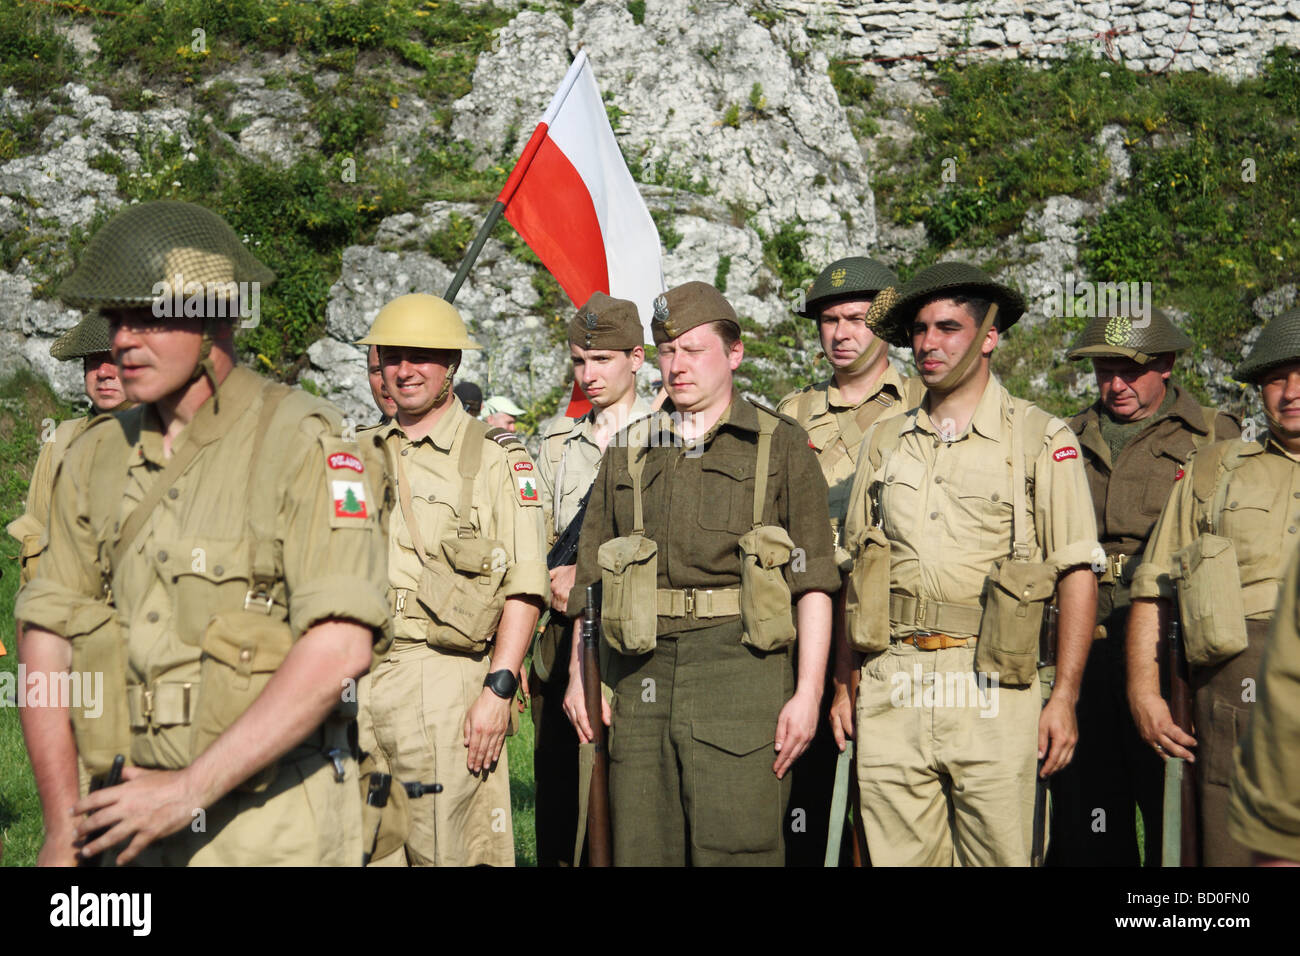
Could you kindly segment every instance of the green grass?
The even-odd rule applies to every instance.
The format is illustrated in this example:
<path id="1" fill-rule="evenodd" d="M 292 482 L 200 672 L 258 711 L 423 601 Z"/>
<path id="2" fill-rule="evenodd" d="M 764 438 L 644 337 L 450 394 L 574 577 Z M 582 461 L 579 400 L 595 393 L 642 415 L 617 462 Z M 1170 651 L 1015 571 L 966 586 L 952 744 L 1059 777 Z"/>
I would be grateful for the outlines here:
<path id="1" fill-rule="evenodd" d="M 535 786 L 533 765 L 534 731 L 530 709 L 520 716 L 520 726 L 516 734 L 507 739 L 508 757 L 510 776 L 511 806 L 515 850 L 516 866 L 537 867 L 535 824 Z"/>
<path id="2" fill-rule="evenodd" d="M 79 414 L 74 408 L 59 401 L 46 383 L 25 372 L 0 382 L 0 527 L 22 514 L 30 475 L 38 452 L 44 419 L 62 420 Z M 42 839 L 41 813 L 31 769 L 21 734 L 18 709 L 0 705 L 0 840 L 4 847 L 3 865 L 33 865 Z M 0 536 L 0 637 L 8 653 L 0 659 L 0 672 L 16 673 L 17 659 L 14 637 L 13 608 L 19 581 L 19 543 L 5 533 Z"/>

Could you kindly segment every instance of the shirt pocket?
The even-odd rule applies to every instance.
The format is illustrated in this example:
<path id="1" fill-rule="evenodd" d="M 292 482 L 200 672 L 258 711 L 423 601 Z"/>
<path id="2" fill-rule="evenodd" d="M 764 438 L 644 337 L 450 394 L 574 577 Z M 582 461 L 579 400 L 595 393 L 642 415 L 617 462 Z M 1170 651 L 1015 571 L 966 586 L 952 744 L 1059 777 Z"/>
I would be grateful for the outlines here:
<path id="1" fill-rule="evenodd" d="M 458 523 L 456 507 L 457 501 L 445 500 L 434 497 L 411 494 L 411 505 L 425 551 L 425 558 L 441 558 L 440 541 L 447 533 L 455 534 Z M 395 524 L 394 539 L 400 548 L 414 555 L 415 547 L 407 519 L 403 513 L 403 521 Z M 476 510 L 471 508 L 470 522 L 477 532 L 478 527 Z M 459 495 L 459 483 L 457 483 L 457 499 Z"/>
<path id="2" fill-rule="evenodd" d="M 955 482 L 954 497 L 956 509 L 952 521 L 951 532 L 957 541 L 978 541 L 980 549 L 992 551 L 1005 550 L 1009 552 L 1012 538 L 1012 521 L 1013 501 L 1010 468 L 999 471 L 972 469 L 963 471 Z M 1026 537 L 1030 537 L 1031 528 L 1026 527 Z M 1026 514 L 1026 524 L 1033 520 Z M 1026 501 L 1032 500 L 1027 492 Z"/>
<path id="3" fill-rule="evenodd" d="M 755 486 L 756 461 L 749 457 L 717 454 L 704 456 L 700 463 L 701 473 L 697 517 L 700 528 L 709 531 L 717 531 L 740 535 L 752 528 Z"/>
<path id="4" fill-rule="evenodd" d="M 213 616 L 224 611 L 242 609 L 250 590 L 250 545 L 239 539 L 214 540 L 209 538 L 200 545 L 190 546 L 177 542 L 167 545 L 155 543 L 153 558 L 162 577 L 173 584 L 172 618 L 177 636 L 183 644 L 197 647 Z M 262 609 L 266 606 L 263 600 L 249 609 Z"/>
<path id="5" fill-rule="evenodd" d="M 904 455 L 894 454 L 886 463 L 880 483 L 880 524 L 890 538 L 904 538 L 911 532 L 916 516 L 924 504 L 922 490 L 926 470 L 921 462 Z"/>
<path id="6" fill-rule="evenodd" d="M 1141 513 L 1153 522 L 1159 517 L 1175 486 L 1177 476 L 1185 467 L 1186 455 L 1180 456 L 1173 450 L 1167 447 L 1162 448 L 1152 447 L 1153 460 L 1148 471 L 1142 475 L 1142 481 L 1138 497 L 1138 506 Z"/>
<path id="7" fill-rule="evenodd" d="M 1274 511 L 1272 497 L 1260 493 L 1264 489 L 1253 489 L 1238 483 L 1229 485 L 1219 524 L 1219 533 L 1236 544 L 1239 568 L 1261 563 L 1270 568 L 1277 564 L 1277 556 L 1283 549 L 1278 535 L 1284 532 L 1287 525 L 1285 511 Z"/>

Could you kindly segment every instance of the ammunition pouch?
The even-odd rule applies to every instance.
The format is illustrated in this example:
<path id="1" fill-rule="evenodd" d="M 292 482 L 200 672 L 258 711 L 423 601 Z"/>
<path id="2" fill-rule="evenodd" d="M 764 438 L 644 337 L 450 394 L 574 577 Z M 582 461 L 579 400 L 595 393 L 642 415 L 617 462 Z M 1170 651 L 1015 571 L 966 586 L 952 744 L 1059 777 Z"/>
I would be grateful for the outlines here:
<path id="1" fill-rule="evenodd" d="M 1235 547 L 1231 539 L 1203 532 L 1191 544 L 1172 555 L 1176 566 L 1171 576 L 1180 582 L 1177 591 L 1184 638 L 1185 654 L 1189 665 L 1199 668 L 1215 665 L 1246 650 L 1248 643 L 1243 596 Z"/>
<path id="2" fill-rule="evenodd" d="M 890 641 L 890 626 L 888 610 L 890 594 L 890 543 L 881 527 L 869 527 L 855 535 L 848 548 L 853 557 L 852 569 L 846 578 L 845 609 L 845 631 L 848 642 L 853 649 L 863 653 L 875 653 L 888 648 Z"/>
<path id="3" fill-rule="evenodd" d="M 214 615 L 201 638 L 200 691 L 191 729 L 191 761 L 198 758 L 216 739 L 240 717 L 260 694 L 293 648 L 293 636 L 288 623 L 260 610 L 237 610 Z M 249 792 L 262 792 L 274 781 L 279 765 L 273 764 L 241 784 L 240 789 Z"/>
<path id="4" fill-rule="evenodd" d="M 740 611 L 743 630 L 741 642 L 762 652 L 781 650 L 795 641 L 796 631 L 792 611 L 792 595 L 783 570 L 790 561 L 795 546 L 787 531 L 780 526 L 764 525 L 754 528 L 739 538 L 738 544 L 742 561 L 740 591 Z"/>
<path id="5" fill-rule="evenodd" d="M 974 664 L 977 672 L 997 673 L 1000 685 L 1012 687 L 1028 687 L 1038 678 L 1037 667 L 1039 640 L 1045 611 L 1055 590 L 1057 576 L 1054 568 L 1047 563 L 1004 559 L 996 562 L 985 583 L 984 604 Z"/>
<path id="6" fill-rule="evenodd" d="M 597 555 L 602 577 L 601 628 L 609 645 L 621 653 L 629 655 L 643 655 L 654 650 L 657 640 L 657 544 L 640 533 L 611 539 L 600 545 Z"/>
<path id="7" fill-rule="evenodd" d="M 75 609 L 69 619 L 67 636 L 71 641 L 71 673 L 104 674 L 102 712 L 96 718 L 86 715 L 84 708 L 69 706 L 69 714 L 79 754 L 88 774 L 93 777 L 107 774 L 116 755 L 121 754 L 131 764 L 131 732 L 126 690 L 127 658 L 127 636 L 116 617 L 114 608 L 105 604 L 87 604 Z"/>
<path id="8" fill-rule="evenodd" d="M 478 653 L 484 651 L 493 638 L 504 608 L 505 549 L 501 542 L 491 539 L 448 536 L 441 543 L 445 563 L 437 560 L 424 562 L 417 599 L 429 618 L 426 640 L 431 646 L 459 652 Z"/>

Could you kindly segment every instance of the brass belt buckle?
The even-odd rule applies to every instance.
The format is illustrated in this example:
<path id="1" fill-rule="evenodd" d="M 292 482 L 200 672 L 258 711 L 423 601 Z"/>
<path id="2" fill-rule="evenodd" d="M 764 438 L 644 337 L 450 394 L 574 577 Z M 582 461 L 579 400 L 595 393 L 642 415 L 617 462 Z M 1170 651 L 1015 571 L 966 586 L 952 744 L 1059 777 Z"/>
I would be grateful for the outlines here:
<path id="1" fill-rule="evenodd" d="M 149 689 L 148 685 L 142 685 L 142 716 L 146 724 L 152 724 L 153 704 L 153 692 Z"/>
<path id="2" fill-rule="evenodd" d="M 695 589 L 691 588 L 683 589 L 685 604 L 685 614 L 689 617 L 693 617 L 695 613 Z"/>
<path id="3" fill-rule="evenodd" d="M 935 632 L 924 630 L 914 632 L 911 636 L 913 646 L 920 650 L 927 651 L 935 649 L 926 645 L 925 639 L 933 637 Z"/>
<path id="4" fill-rule="evenodd" d="M 1121 554 L 1116 554 L 1109 557 L 1110 570 L 1113 578 L 1116 583 L 1122 583 L 1125 564 L 1128 556 Z"/>
<path id="5" fill-rule="evenodd" d="M 396 598 L 394 612 L 396 614 L 404 613 L 404 609 L 406 604 L 406 596 L 405 591 L 399 590 L 396 593 Z"/>

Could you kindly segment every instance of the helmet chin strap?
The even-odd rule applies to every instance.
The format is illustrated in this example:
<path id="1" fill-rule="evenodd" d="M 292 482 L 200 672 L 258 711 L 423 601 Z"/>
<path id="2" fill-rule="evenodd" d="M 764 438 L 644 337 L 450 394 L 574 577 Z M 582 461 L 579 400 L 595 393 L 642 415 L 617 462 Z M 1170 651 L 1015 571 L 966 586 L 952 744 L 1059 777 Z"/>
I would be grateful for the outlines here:
<path id="1" fill-rule="evenodd" d="M 214 411 L 219 411 L 217 395 L 219 384 L 211 357 L 211 351 L 214 344 L 214 337 L 213 333 L 217 320 L 213 318 L 204 317 L 203 321 L 199 360 L 186 383 L 188 385 L 198 381 L 201 377 L 207 377 L 213 393 Z"/>
<path id="2" fill-rule="evenodd" d="M 433 407 L 438 407 L 443 403 L 453 386 L 453 379 L 459 365 L 459 360 L 450 365 L 442 387 L 436 397 L 433 403 Z"/>
<path id="3" fill-rule="evenodd" d="M 989 331 L 993 327 L 998 310 L 998 303 L 994 302 L 990 306 L 971 343 L 956 366 L 939 382 L 929 388 L 934 391 L 945 392 L 950 390 L 958 384 L 980 353 L 983 341 Z"/>
<path id="4" fill-rule="evenodd" d="M 847 366 L 840 370 L 844 374 L 851 376 L 855 375 L 874 364 L 887 349 L 887 344 L 884 340 L 876 337 L 872 344 Z"/>
<path id="5" fill-rule="evenodd" d="M 879 322 L 900 298 L 894 287 L 887 287 L 877 291 L 864 319 L 867 326 L 875 333 Z M 888 343 L 876 333 L 872 345 L 842 370 L 845 374 L 852 376 L 875 363 L 879 357 L 887 351 Z"/>

